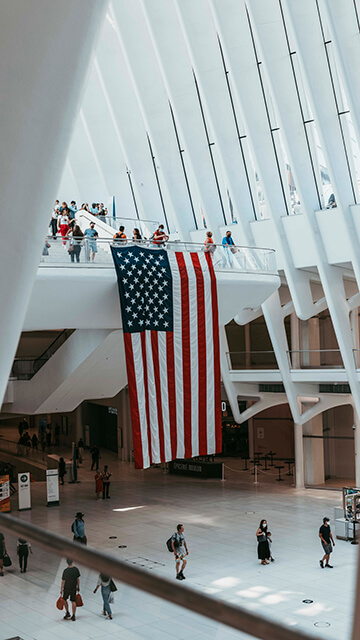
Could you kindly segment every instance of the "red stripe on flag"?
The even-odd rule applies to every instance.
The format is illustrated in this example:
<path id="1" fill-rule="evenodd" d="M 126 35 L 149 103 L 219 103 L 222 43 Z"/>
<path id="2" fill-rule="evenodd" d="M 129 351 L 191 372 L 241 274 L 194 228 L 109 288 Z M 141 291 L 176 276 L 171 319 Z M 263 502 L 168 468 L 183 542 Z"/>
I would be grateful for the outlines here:
<path id="1" fill-rule="evenodd" d="M 145 332 L 141 332 L 141 341 L 142 355 L 143 365 L 144 379 L 145 399 L 145 403 L 147 423 L 148 450 L 149 454 L 149 461 L 152 465 L 152 452 L 151 439 L 150 416 L 149 401 L 148 378 L 147 364 L 146 345 L 146 336 Z"/>
<path id="2" fill-rule="evenodd" d="M 141 435 L 140 419 L 137 390 L 135 373 L 132 340 L 132 335 L 129 333 L 123 333 L 124 339 L 126 360 L 128 383 L 132 425 L 133 437 L 134 453 L 135 467 L 142 469 L 143 465 L 142 440 Z"/>
<path id="3" fill-rule="evenodd" d="M 217 287 L 216 278 L 210 253 L 206 252 L 205 254 L 210 274 L 211 282 L 212 310 L 213 332 L 214 362 L 214 398 L 215 404 L 214 408 L 215 416 L 215 449 L 216 453 L 220 453 L 222 450 L 222 438 L 221 415 L 221 382 L 220 359 L 219 334 L 218 304 L 217 293 Z"/>
<path id="4" fill-rule="evenodd" d="M 191 366 L 190 343 L 190 321 L 189 298 L 189 284 L 185 261 L 182 253 L 176 251 L 176 258 L 178 265 L 181 282 L 181 303 L 182 325 L 182 347 L 183 369 L 183 410 L 185 458 L 192 457 L 192 432 L 191 409 Z"/>
<path id="5" fill-rule="evenodd" d="M 198 349 L 198 417 L 199 439 L 199 455 L 207 455 L 208 451 L 207 446 L 207 364 L 206 341 L 205 299 L 204 278 L 198 254 L 191 253 L 191 257 L 196 277 L 197 305 L 197 326 L 198 334 L 197 339 Z"/>
<path id="6" fill-rule="evenodd" d="M 159 358 L 158 335 L 157 331 L 151 331 L 151 342 L 153 361 L 154 375 L 156 394 L 156 399 L 158 420 L 159 434 L 160 458 L 161 462 L 165 462 L 164 430 L 163 420 L 162 405 L 161 386 L 160 377 Z"/>
<path id="7" fill-rule="evenodd" d="M 173 332 L 166 332 L 167 369 L 168 383 L 168 395 L 169 413 L 170 429 L 171 455 L 173 460 L 177 457 L 177 427 L 176 404 L 175 377 L 175 368 L 174 345 L 174 339 Z"/>

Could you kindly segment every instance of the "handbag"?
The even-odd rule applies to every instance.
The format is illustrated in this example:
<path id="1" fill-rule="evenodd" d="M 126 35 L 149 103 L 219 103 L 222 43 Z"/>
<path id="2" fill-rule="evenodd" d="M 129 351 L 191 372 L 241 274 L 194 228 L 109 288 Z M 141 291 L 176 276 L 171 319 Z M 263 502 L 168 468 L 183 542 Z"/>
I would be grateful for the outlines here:
<path id="1" fill-rule="evenodd" d="M 64 598 L 61 595 L 56 602 L 56 607 L 60 610 L 62 610 L 64 608 L 65 602 Z"/>
<path id="2" fill-rule="evenodd" d="M 110 583 L 110 590 L 112 593 L 117 591 L 117 588 L 113 580 L 111 578 Z"/>
<path id="3" fill-rule="evenodd" d="M 68 249 L 68 253 L 70 253 L 74 251 L 74 245 L 72 244 L 71 243 Z"/>
<path id="4" fill-rule="evenodd" d="M 4 567 L 10 567 L 12 564 L 12 562 L 7 552 L 6 551 L 3 555 L 3 561 Z"/>
<path id="5" fill-rule="evenodd" d="M 76 596 L 76 606 L 78 607 L 82 607 L 84 604 L 81 596 L 80 593 L 77 593 Z"/>

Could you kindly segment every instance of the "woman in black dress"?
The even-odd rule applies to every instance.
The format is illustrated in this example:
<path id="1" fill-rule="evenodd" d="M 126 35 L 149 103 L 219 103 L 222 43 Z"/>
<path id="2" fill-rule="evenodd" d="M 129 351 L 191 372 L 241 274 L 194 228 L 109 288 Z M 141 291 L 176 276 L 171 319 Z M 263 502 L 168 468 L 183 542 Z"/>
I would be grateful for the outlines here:
<path id="1" fill-rule="evenodd" d="M 269 564 L 270 554 L 269 544 L 267 538 L 267 520 L 261 520 L 259 527 L 256 533 L 258 544 L 258 559 L 261 560 L 261 564 L 264 565 Z"/>

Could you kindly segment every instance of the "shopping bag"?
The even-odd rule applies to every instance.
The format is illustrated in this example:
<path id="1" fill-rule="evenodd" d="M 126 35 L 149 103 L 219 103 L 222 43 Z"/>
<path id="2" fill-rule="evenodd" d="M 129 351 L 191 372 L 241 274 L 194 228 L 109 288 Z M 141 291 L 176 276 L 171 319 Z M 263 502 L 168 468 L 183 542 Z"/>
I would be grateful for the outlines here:
<path id="1" fill-rule="evenodd" d="M 110 583 L 110 588 L 111 592 L 116 592 L 117 590 L 117 588 L 113 580 L 111 578 Z"/>
<path id="2" fill-rule="evenodd" d="M 12 564 L 12 562 L 8 554 L 5 552 L 3 555 L 3 561 L 4 567 L 10 567 Z"/>
<path id="3" fill-rule="evenodd" d="M 78 607 L 82 607 L 83 605 L 84 604 L 81 596 L 79 592 L 77 595 L 76 593 L 76 606 Z"/>
<path id="4" fill-rule="evenodd" d="M 61 595 L 56 602 L 56 607 L 60 610 L 64 609 L 65 601 Z"/>

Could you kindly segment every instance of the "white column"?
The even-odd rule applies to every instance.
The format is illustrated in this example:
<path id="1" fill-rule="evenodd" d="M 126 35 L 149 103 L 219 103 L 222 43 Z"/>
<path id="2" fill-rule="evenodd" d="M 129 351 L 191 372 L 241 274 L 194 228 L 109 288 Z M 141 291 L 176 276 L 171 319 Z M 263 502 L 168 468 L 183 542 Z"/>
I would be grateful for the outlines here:
<path id="1" fill-rule="evenodd" d="M 82 406 L 80 405 L 76 408 L 75 413 L 75 440 L 76 444 L 79 440 L 79 439 L 84 437 L 83 429 L 82 416 Z"/>
<path id="2" fill-rule="evenodd" d="M 357 413 L 354 409 L 354 424 L 355 428 L 354 433 L 354 438 L 355 460 L 355 481 L 356 487 L 360 487 L 360 421 Z"/>
<path id="3" fill-rule="evenodd" d="M 2 95 L 3 124 L 0 151 L 0 178 L 2 233 L 0 260 L 0 272 L 9 275 L 0 280 L 0 334 L 2 338 L 0 350 L 0 405 L 5 392 L 11 367 L 30 298 L 54 199 L 59 195 L 56 191 L 60 180 L 72 127 L 93 49 L 101 25 L 106 4 L 105 0 L 63 0 L 59 2 L 44 0 L 0 2 L 0 21 L 2 32 L 0 43 L 0 80 Z"/>
<path id="4" fill-rule="evenodd" d="M 295 484 L 296 488 L 304 488 L 304 459 L 303 436 L 303 430 L 302 425 L 296 424 L 294 422 L 294 433 L 295 455 Z"/>

